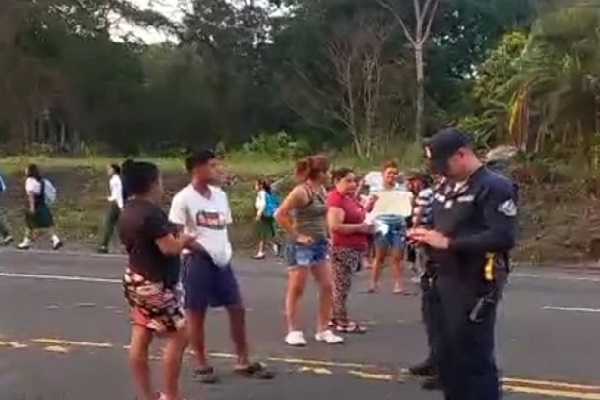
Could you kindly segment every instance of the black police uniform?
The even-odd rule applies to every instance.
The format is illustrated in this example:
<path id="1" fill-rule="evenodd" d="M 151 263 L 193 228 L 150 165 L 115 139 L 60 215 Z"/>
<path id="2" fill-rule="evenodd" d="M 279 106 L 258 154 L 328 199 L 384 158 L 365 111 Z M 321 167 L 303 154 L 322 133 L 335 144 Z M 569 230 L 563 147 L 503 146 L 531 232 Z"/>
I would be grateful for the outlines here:
<path id="1" fill-rule="evenodd" d="M 431 263 L 435 270 L 432 288 L 435 294 L 434 311 L 429 313 L 435 320 L 436 354 L 441 382 L 446 400 L 496 400 L 500 398 L 500 383 L 494 356 L 494 335 L 497 304 L 500 299 L 508 268 L 508 253 L 515 244 L 517 225 L 517 188 L 510 179 L 494 172 L 482 166 L 460 188 L 448 180 L 435 192 L 433 208 L 433 229 L 440 232 L 450 239 L 449 249 L 430 251 Z"/>
<path id="2" fill-rule="evenodd" d="M 424 382 L 430 384 L 432 389 L 437 386 L 438 364 L 438 348 L 439 336 L 437 332 L 437 324 L 439 307 L 436 306 L 439 301 L 437 294 L 433 288 L 433 283 L 435 279 L 437 269 L 434 262 L 429 256 L 431 249 L 427 246 L 425 246 L 427 256 L 424 267 L 424 271 L 421 277 L 420 286 L 422 291 L 421 302 L 421 313 L 426 332 L 429 354 L 424 362 L 409 369 L 412 374 L 419 376 L 423 376 L 435 378 L 435 381 Z M 442 178 L 440 182 L 433 187 L 434 196 L 445 185 L 446 179 Z M 431 228 L 431 220 L 426 227 Z M 429 206 L 433 208 L 433 203 Z"/>

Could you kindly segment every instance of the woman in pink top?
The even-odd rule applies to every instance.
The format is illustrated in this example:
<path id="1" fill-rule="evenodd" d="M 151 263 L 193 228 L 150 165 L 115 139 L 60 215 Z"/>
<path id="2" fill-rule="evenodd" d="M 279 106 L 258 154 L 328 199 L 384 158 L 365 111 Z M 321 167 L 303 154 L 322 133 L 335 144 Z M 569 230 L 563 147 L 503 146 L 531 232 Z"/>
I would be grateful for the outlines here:
<path id="1" fill-rule="evenodd" d="M 368 209 L 373 207 L 373 201 L 369 202 L 365 208 L 356 197 L 357 183 L 356 177 L 352 170 L 347 168 L 343 168 L 333 172 L 332 175 L 335 187 L 328 195 L 327 203 L 328 207 L 327 221 L 331 234 L 331 254 L 333 277 L 333 311 L 330 325 L 339 332 L 346 333 L 364 333 L 366 329 L 348 318 L 346 303 L 351 284 L 352 275 L 361 269 L 363 259 L 368 247 L 368 235 L 371 231 L 371 226 L 365 223 L 365 219 Z"/>

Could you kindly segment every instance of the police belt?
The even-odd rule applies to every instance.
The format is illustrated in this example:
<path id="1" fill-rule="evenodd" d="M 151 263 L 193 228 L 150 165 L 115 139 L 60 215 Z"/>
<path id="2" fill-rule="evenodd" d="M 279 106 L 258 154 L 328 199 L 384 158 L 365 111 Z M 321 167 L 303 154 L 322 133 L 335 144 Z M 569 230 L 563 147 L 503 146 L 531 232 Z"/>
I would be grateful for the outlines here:
<path id="1" fill-rule="evenodd" d="M 498 283 L 503 285 L 510 271 L 509 266 L 509 258 L 507 253 L 486 253 L 483 259 L 479 256 L 470 257 L 466 255 L 457 256 L 446 251 L 437 251 L 433 250 L 425 268 L 425 275 L 430 277 L 441 276 L 448 276 L 460 279 L 465 279 L 479 290 L 493 287 Z"/>

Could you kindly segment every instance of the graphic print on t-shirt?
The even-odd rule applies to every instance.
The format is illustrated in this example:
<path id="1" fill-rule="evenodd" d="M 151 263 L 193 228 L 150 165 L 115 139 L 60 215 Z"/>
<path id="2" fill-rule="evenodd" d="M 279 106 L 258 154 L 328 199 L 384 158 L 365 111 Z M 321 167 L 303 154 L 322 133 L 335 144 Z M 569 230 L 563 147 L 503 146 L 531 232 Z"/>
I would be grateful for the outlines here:
<path id="1" fill-rule="evenodd" d="M 202 227 L 215 230 L 222 230 L 226 228 L 225 219 L 224 215 L 216 211 L 204 210 L 199 210 L 196 215 L 196 225 Z"/>

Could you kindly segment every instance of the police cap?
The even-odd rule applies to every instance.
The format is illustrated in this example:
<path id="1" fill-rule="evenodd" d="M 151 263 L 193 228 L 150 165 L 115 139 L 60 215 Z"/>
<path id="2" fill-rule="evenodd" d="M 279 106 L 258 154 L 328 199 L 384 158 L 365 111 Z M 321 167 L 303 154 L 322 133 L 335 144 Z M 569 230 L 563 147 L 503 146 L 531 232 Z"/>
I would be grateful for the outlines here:
<path id="1" fill-rule="evenodd" d="M 456 152 L 462 148 L 469 147 L 472 145 L 470 137 L 466 134 L 454 128 L 445 128 L 439 131 L 426 142 L 425 147 L 425 155 L 430 161 L 435 172 L 440 173 L 446 172 L 448 159 L 453 156 Z"/>

